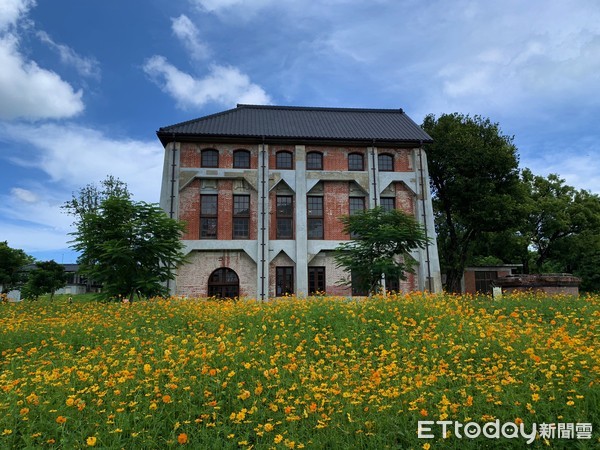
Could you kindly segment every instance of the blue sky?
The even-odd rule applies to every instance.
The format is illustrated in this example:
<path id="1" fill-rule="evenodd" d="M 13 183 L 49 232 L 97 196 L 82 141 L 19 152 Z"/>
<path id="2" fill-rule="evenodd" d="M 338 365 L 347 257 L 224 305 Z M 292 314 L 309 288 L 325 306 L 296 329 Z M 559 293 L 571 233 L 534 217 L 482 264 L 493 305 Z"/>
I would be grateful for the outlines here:
<path id="1" fill-rule="evenodd" d="M 155 135 L 157 128 L 228 109 L 239 103 L 372 108 L 402 108 L 419 124 L 426 114 L 459 113 L 484 116 L 500 124 L 503 133 L 515 137 L 522 167 L 529 167 L 537 174 L 559 173 L 570 185 L 600 194 L 600 4 L 595 0 L 504 0 L 496 3 L 485 0 L 366 0 L 222 0 L 68 1 L 2 0 L 0 6 L 0 239 L 39 258 L 73 263 L 77 256 L 67 247 L 72 220 L 58 209 L 78 188 L 112 174 L 127 182 L 136 199 L 158 202 L 163 149 Z"/>

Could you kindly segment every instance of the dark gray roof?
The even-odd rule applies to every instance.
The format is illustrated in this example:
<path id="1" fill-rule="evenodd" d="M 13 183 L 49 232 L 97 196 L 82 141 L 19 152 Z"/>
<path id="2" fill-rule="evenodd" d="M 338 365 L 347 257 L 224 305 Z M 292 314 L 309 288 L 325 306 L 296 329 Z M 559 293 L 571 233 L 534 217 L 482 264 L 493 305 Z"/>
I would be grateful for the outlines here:
<path id="1" fill-rule="evenodd" d="M 233 109 L 170 126 L 160 128 L 156 133 L 164 145 L 173 140 L 189 140 L 202 138 L 235 138 L 277 140 L 335 141 L 384 141 L 390 143 L 406 143 L 431 142 L 432 138 L 400 109 L 365 109 L 240 105 Z"/>

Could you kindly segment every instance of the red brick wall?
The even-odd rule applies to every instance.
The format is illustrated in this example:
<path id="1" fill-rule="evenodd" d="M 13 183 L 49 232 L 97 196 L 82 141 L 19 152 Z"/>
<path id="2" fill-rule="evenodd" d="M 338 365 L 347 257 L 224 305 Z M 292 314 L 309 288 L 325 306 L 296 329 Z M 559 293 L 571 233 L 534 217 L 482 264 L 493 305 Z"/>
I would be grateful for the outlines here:
<path id="1" fill-rule="evenodd" d="M 192 240 L 199 239 L 199 224 L 200 202 L 200 180 L 195 179 L 182 190 L 179 195 L 179 219 L 186 224 L 186 230 L 182 238 L 185 240 Z"/>
<path id="2" fill-rule="evenodd" d="M 183 240 L 199 240 L 200 232 L 200 180 L 195 179 L 180 192 L 179 203 L 179 211 L 180 220 L 185 222 L 187 226 L 186 231 L 183 236 Z M 218 222 L 217 239 L 224 240 L 229 240 L 233 238 L 233 229 L 232 225 L 233 211 L 233 195 L 239 193 L 233 189 L 234 180 L 218 180 L 217 184 L 218 206 Z M 256 215 L 251 212 L 256 211 L 258 204 L 258 197 L 255 191 L 248 192 L 239 192 L 240 195 L 250 195 L 250 205 L 251 209 L 250 220 L 250 235 L 249 239 L 256 239 L 258 226 Z"/>
<path id="3" fill-rule="evenodd" d="M 348 171 L 348 153 L 359 153 L 364 155 L 364 168 L 367 169 L 366 148 L 340 147 L 306 146 L 306 153 L 313 151 L 315 151 L 323 153 L 323 171 Z"/>
<path id="4" fill-rule="evenodd" d="M 349 215 L 349 207 L 348 203 L 349 195 L 349 186 L 348 182 L 342 181 L 338 182 L 330 181 L 323 182 L 324 194 L 324 240 L 345 240 L 349 239 L 349 235 L 343 232 L 343 226 L 339 219 L 340 216 Z"/>
<path id="5" fill-rule="evenodd" d="M 219 151 L 219 168 L 233 168 L 233 154 L 235 150 L 241 149 L 250 151 L 250 168 L 255 170 L 258 166 L 258 146 L 254 145 L 220 144 L 205 143 L 183 143 L 181 147 L 180 164 L 182 168 L 200 168 L 201 164 L 201 151 L 204 149 L 215 149 Z"/>

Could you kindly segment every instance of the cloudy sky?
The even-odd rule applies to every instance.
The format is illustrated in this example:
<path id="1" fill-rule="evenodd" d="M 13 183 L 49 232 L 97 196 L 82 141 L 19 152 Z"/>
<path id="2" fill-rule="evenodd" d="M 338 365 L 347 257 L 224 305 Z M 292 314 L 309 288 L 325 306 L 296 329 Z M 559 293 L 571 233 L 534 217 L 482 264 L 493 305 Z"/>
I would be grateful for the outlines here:
<path id="1" fill-rule="evenodd" d="M 71 219 L 58 209 L 78 188 L 112 174 L 127 182 L 136 199 L 158 202 L 163 149 L 155 135 L 157 128 L 235 107 L 236 103 L 375 108 L 402 108 L 419 124 L 425 115 L 457 112 L 487 117 L 499 123 L 504 134 L 514 136 L 522 165 L 539 174 L 558 173 L 575 187 L 600 193 L 600 8 L 598 0 L 505 0 L 494 2 L 483 0 L 222 0 L 68 1 L 0 0 L 0 239 L 39 258 L 74 263 L 76 256 L 68 247 Z"/>

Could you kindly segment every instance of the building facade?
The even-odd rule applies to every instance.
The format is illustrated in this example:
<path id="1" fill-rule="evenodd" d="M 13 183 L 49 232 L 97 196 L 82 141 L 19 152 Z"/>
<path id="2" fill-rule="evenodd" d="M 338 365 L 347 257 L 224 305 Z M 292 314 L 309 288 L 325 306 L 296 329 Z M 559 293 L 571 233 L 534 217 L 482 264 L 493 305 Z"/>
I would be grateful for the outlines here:
<path id="1" fill-rule="evenodd" d="M 400 209 L 415 216 L 424 226 L 431 241 L 427 248 L 415 250 L 411 256 L 417 262 L 415 274 L 409 274 L 407 280 L 385 280 L 388 290 L 403 291 L 420 290 L 441 291 L 439 263 L 435 237 L 426 156 L 421 146 L 432 139 L 401 110 L 287 107 L 239 105 L 235 109 L 159 129 L 157 134 L 165 149 L 161 196 L 161 206 L 170 216 L 186 223 L 187 229 L 183 237 L 188 262 L 177 269 L 176 280 L 170 284 L 172 294 L 187 296 L 253 297 L 262 299 L 289 294 L 303 296 L 318 292 L 334 295 L 363 295 L 340 283 L 352 276 L 336 266 L 332 252 L 342 242 L 349 239 L 338 217 L 376 206 Z"/>

